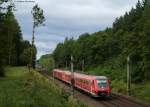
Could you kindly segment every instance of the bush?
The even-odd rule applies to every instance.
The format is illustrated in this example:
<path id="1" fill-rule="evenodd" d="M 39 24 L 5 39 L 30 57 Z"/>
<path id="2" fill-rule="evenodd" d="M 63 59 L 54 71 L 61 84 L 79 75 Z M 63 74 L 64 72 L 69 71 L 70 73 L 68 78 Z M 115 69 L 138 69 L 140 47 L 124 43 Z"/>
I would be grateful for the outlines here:
<path id="1" fill-rule="evenodd" d="M 146 101 L 150 102 L 150 82 L 142 82 L 144 83 L 137 84 L 133 84 L 132 89 L 131 91 L 132 95 L 133 96 Z"/>
<path id="2" fill-rule="evenodd" d="M 0 107 L 85 107 L 82 103 L 77 101 L 78 100 L 71 99 L 69 98 L 69 94 L 65 93 L 59 86 L 59 85 L 54 82 L 56 81 L 51 80 L 51 81 L 39 73 L 35 71 L 28 72 L 28 69 L 25 67 L 9 67 L 5 68 L 6 72 L 5 73 L 5 78 L 0 78 Z"/>
<path id="3" fill-rule="evenodd" d="M 121 81 L 117 80 L 113 80 L 112 82 L 111 80 L 111 88 L 113 92 L 121 93 L 126 94 L 127 93 L 126 88 L 126 83 L 124 81 L 120 80 Z"/>
<path id="4" fill-rule="evenodd" d="M 86 105 L 79 101 L 74 99 L 71 95 L 68 99 L 67 106 L 70 107 L 88 107 Z"/>

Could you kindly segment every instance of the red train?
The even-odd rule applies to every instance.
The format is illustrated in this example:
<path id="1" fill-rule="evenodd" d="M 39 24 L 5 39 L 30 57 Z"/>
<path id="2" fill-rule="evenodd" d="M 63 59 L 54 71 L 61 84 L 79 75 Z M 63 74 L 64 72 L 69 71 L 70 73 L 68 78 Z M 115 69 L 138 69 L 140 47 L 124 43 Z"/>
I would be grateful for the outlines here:
<path id="1" fill-rule="evenodd" d="M 82 74 L 78 73 L 74 73 L 73 76 L 75 78 L 72 78 L 71 72 L 67 71 L 60 70 L 58 69 L 54 69 L 53 72 L 53 76 L 58 79 L 63 81 L 69 84 L 73 83 L 74 84 L 74 88 L 75 87 L 84 91 L 90 94 L 94 97 L 99 97 L 110 96 L 110 83 L 107 77 L 103 76 L 95 76 Z M 73 79 L 73 82 L 72 81 Z"/>

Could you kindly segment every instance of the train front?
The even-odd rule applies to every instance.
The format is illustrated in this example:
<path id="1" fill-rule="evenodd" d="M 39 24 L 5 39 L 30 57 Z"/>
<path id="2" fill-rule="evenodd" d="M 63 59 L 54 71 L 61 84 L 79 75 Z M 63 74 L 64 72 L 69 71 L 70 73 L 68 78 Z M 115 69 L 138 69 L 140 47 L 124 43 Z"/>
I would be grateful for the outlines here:
<path id="1" fill-rule="evenodd" d="M 109 97 L 110 95 L 110 83 L 108 79 L 106 78 L 108 77 L 103 77 L 105 76 L 101 77 L 97 77 L 95 80 L 95 94 L 99 97 Z"/>

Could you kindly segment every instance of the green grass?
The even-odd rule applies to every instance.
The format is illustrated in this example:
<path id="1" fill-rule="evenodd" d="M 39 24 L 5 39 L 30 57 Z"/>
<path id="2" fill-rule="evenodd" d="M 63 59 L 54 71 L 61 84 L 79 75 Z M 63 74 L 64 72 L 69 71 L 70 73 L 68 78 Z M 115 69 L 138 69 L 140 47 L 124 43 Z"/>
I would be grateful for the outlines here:
<path id="1" fill-rule="evenodd" d="M 142 82 L 144 83 L 132 84 L 131 87 L 131 96 L 135 97 L 135 98 L 143 100 L 147 102 L 150 102 L 150 82 Z M 126 91 L 127 86 L 125 82 L 121 80 L 120 81 L 116 80 L 113 80 L 112 82 L 111 80 L 111 84 L 112 92 L 124 94 L 127 94 L 127 89 Z"/>
<path id="2" fill-rule="evenodd" d="M 134 96 L 140 99 L 144 99 L 146 101 L 150 102 L 150 82 L 142 82 L 144 83 L 136 84 L 132 85 L 132 89 L 131 93 L 132 91 L 132 96 Z"/>
<path id="3" fill-rule="evenodd" d="M 8 72 L 5 73 L 6 77 L 0 78 L 0 107 L 84 107 L 84 105 L 82 103 L 75 100 L 73 100 L 65 93 L 61 90 L 59 86 L 58 86 L 52 81 L 50 81 L 41 75 L 37 72 L 33 71 L 30 73 L 28 72 L 27 68 L 23 67 L 10 67 L 6 68 L 6 70 Z"/>

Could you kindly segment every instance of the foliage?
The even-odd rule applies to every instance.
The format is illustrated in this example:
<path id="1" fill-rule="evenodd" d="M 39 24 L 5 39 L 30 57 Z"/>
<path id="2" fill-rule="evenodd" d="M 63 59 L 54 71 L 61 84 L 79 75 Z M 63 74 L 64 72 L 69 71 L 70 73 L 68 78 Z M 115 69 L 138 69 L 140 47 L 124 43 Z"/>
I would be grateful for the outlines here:
<path id="1" fill-rule="evenodd" d="M 43 14 L 43 11 L 37 4 L 33 7 L 32 12 L 34 22 L 34 26 L 37 27 L 41 25 L 41 23 L 42 25 L 45 20 L 45 18 Z"/>
<path id="2" fill-rule="evenodd" d="M 6 69 L 6 77 L 4 78 L 0 78 L 0 107 L 10 107 L 8 106 L 15 107 L 38 107 L 85 107 L 80 105 L 84 105 L 82 103 L 78 104 L 77 101 L 71 100 L 69 100 L 69 95 L 65 94 L 58 85 L 57 85 L 52 81 L 50 81 L 43 76 L 39 74 L 39 73 L 32 70 L 32 72 L 28 72 L 28 69 L 25 67 L 10 67 Z"/>
<path id="3" fill-rule="evenodd" d="M 6 65 L 18 66 L 21 65 L 27 65 L 28 62 L 24 55 L 28 53 L 28 48 L 32 47 L 31 46 L 29 42 L 30 41 L 24 41 L 22 37 L 21 29 L 13 13 L 13 6 L 9 5 L 7 7 L 6 3 L 5 5 L 1 5 L 4 3 L 1 1 L 0 2 L 0 60 L 0 76 L 2 76 L 4 75 L 3 71 L 4 73 L 3 67 Z M 5 2 L 7 2 L 7 0 L 2 0 Z M 35 56 L 36 52 L 35 54 L 34 52 L 34 58 Z M 33 49 L 36 50 L 36 48 Z"/>
<path id="4" fill-rule="evenodd" d="M 139 99 L 143 100 L 147 102 L 150 102 L 150 83 L 148 82 L 141 82 L 143 83 L 133 84 L 131 86 L 131 90 L 132 88 L 131 92 L 131 96 L 132 96 Z M 127 86 L 126 88 L 126 82 L 121 80 L 120 81 L 116 80 L 112 80 L 111 83 L 111 88 L 113 92 L 123 94 L 127 94 L 127 89 L 126 91 Z"/>
<path id="5" fill-rule="evenodd" d="M 43 12 L 43 10 L 36 4 L 32 9 L 31 14 L 32 12 L 33 20 L 33 28 L 32 41 L 32 45 L 30 51 L 31 52 L 30 55 L 30 63 L 29 64 L 34 68 L 35 68 L 36 56 L 36 47 L 34 46 L 34 42 L 35 36 L 34 35 L 36 26 L 37 27 L 38 27 L 44 23 L 45 19 Z"/>
<path id="6" fill-rule="evenodd" d="M 67 106 L 70 107 L 88 107 L 80 101 L 75 100 L 71 95 L 68 99 L 68 101 Z"/>
<path id="7" fill-rule="evenodd" d="M 123 81 L 114 80 L 112 81 L 111 82 L 111 87 L 113 92 L 120 93 L 127 94 L 126 87 L 126 83 Z"/>
<path id="8" fill-rule="evenodd" d="M 53 71 L 52 70 L 54 66 L 54 62 L 53 57 L 51 54 L 49 54 L 45 55 L 41 56 L 41 57 L 38 62 L 39 62 L 39 63 L 41 66 L 49 71 Z"/>
<path id="9" fill-rule="evenodd" d="M 135 7 L 130 10 L 130 11 L 125 13 L 125 15 L 121 16 L 114 21 L 112 28 L 107 28 L 103 31 L 101 31 L 91 34 L 86 33 L 79 36 L 78 40 L 70 39 L 66 38 L 66 39 L 63 43 L 59 43 L 56 48 L 53 54 L 56 64 L 57 67 L 66 67 L 66 61 L 69 67 L 70 60 L 70 56 L 73 55 L 75 60 L 74 61 L 75 69 L 81 69 L 82 63 L 83 59 L 85 63 L 85 70 L 92 70 L 89 68 L 95 68 L 100 67 L 99 71 L 95 70 L 97 71 L 95 73 L 104 75 L 108 73 L 109 77 L 111 76 L 116 77 L 112 75 L 115 74 L 113 75 L 117 74 L 116 78 L 120 78 L 120 69 L 125 75 L 126 61 L 127 56 L 130 56 L 132 63 L 132 82 L 141 82 L 145 80 L 147 81 L 150 80 L 150 71 L 149 73 L 150 65 L 150 29 L 150 0 L 145 0 L 141 1 L 138 1 Z M 106 72 L 103 68 L 107 68 Z"/>
<path id="10" fill-rule="evenodd" d="M 132 96 L 142 99 L 144 99 L 144 100 L 149 102 L 150 100 L 150 95 L 149 97 L 150 93 L 150 89 L 149 91 L 150 87 L 150 83 L 148 82 L 143 82 L 145 83 L 136 84 L 135 83 L 132 87 L 131 93 L 132 91 Z"/>

